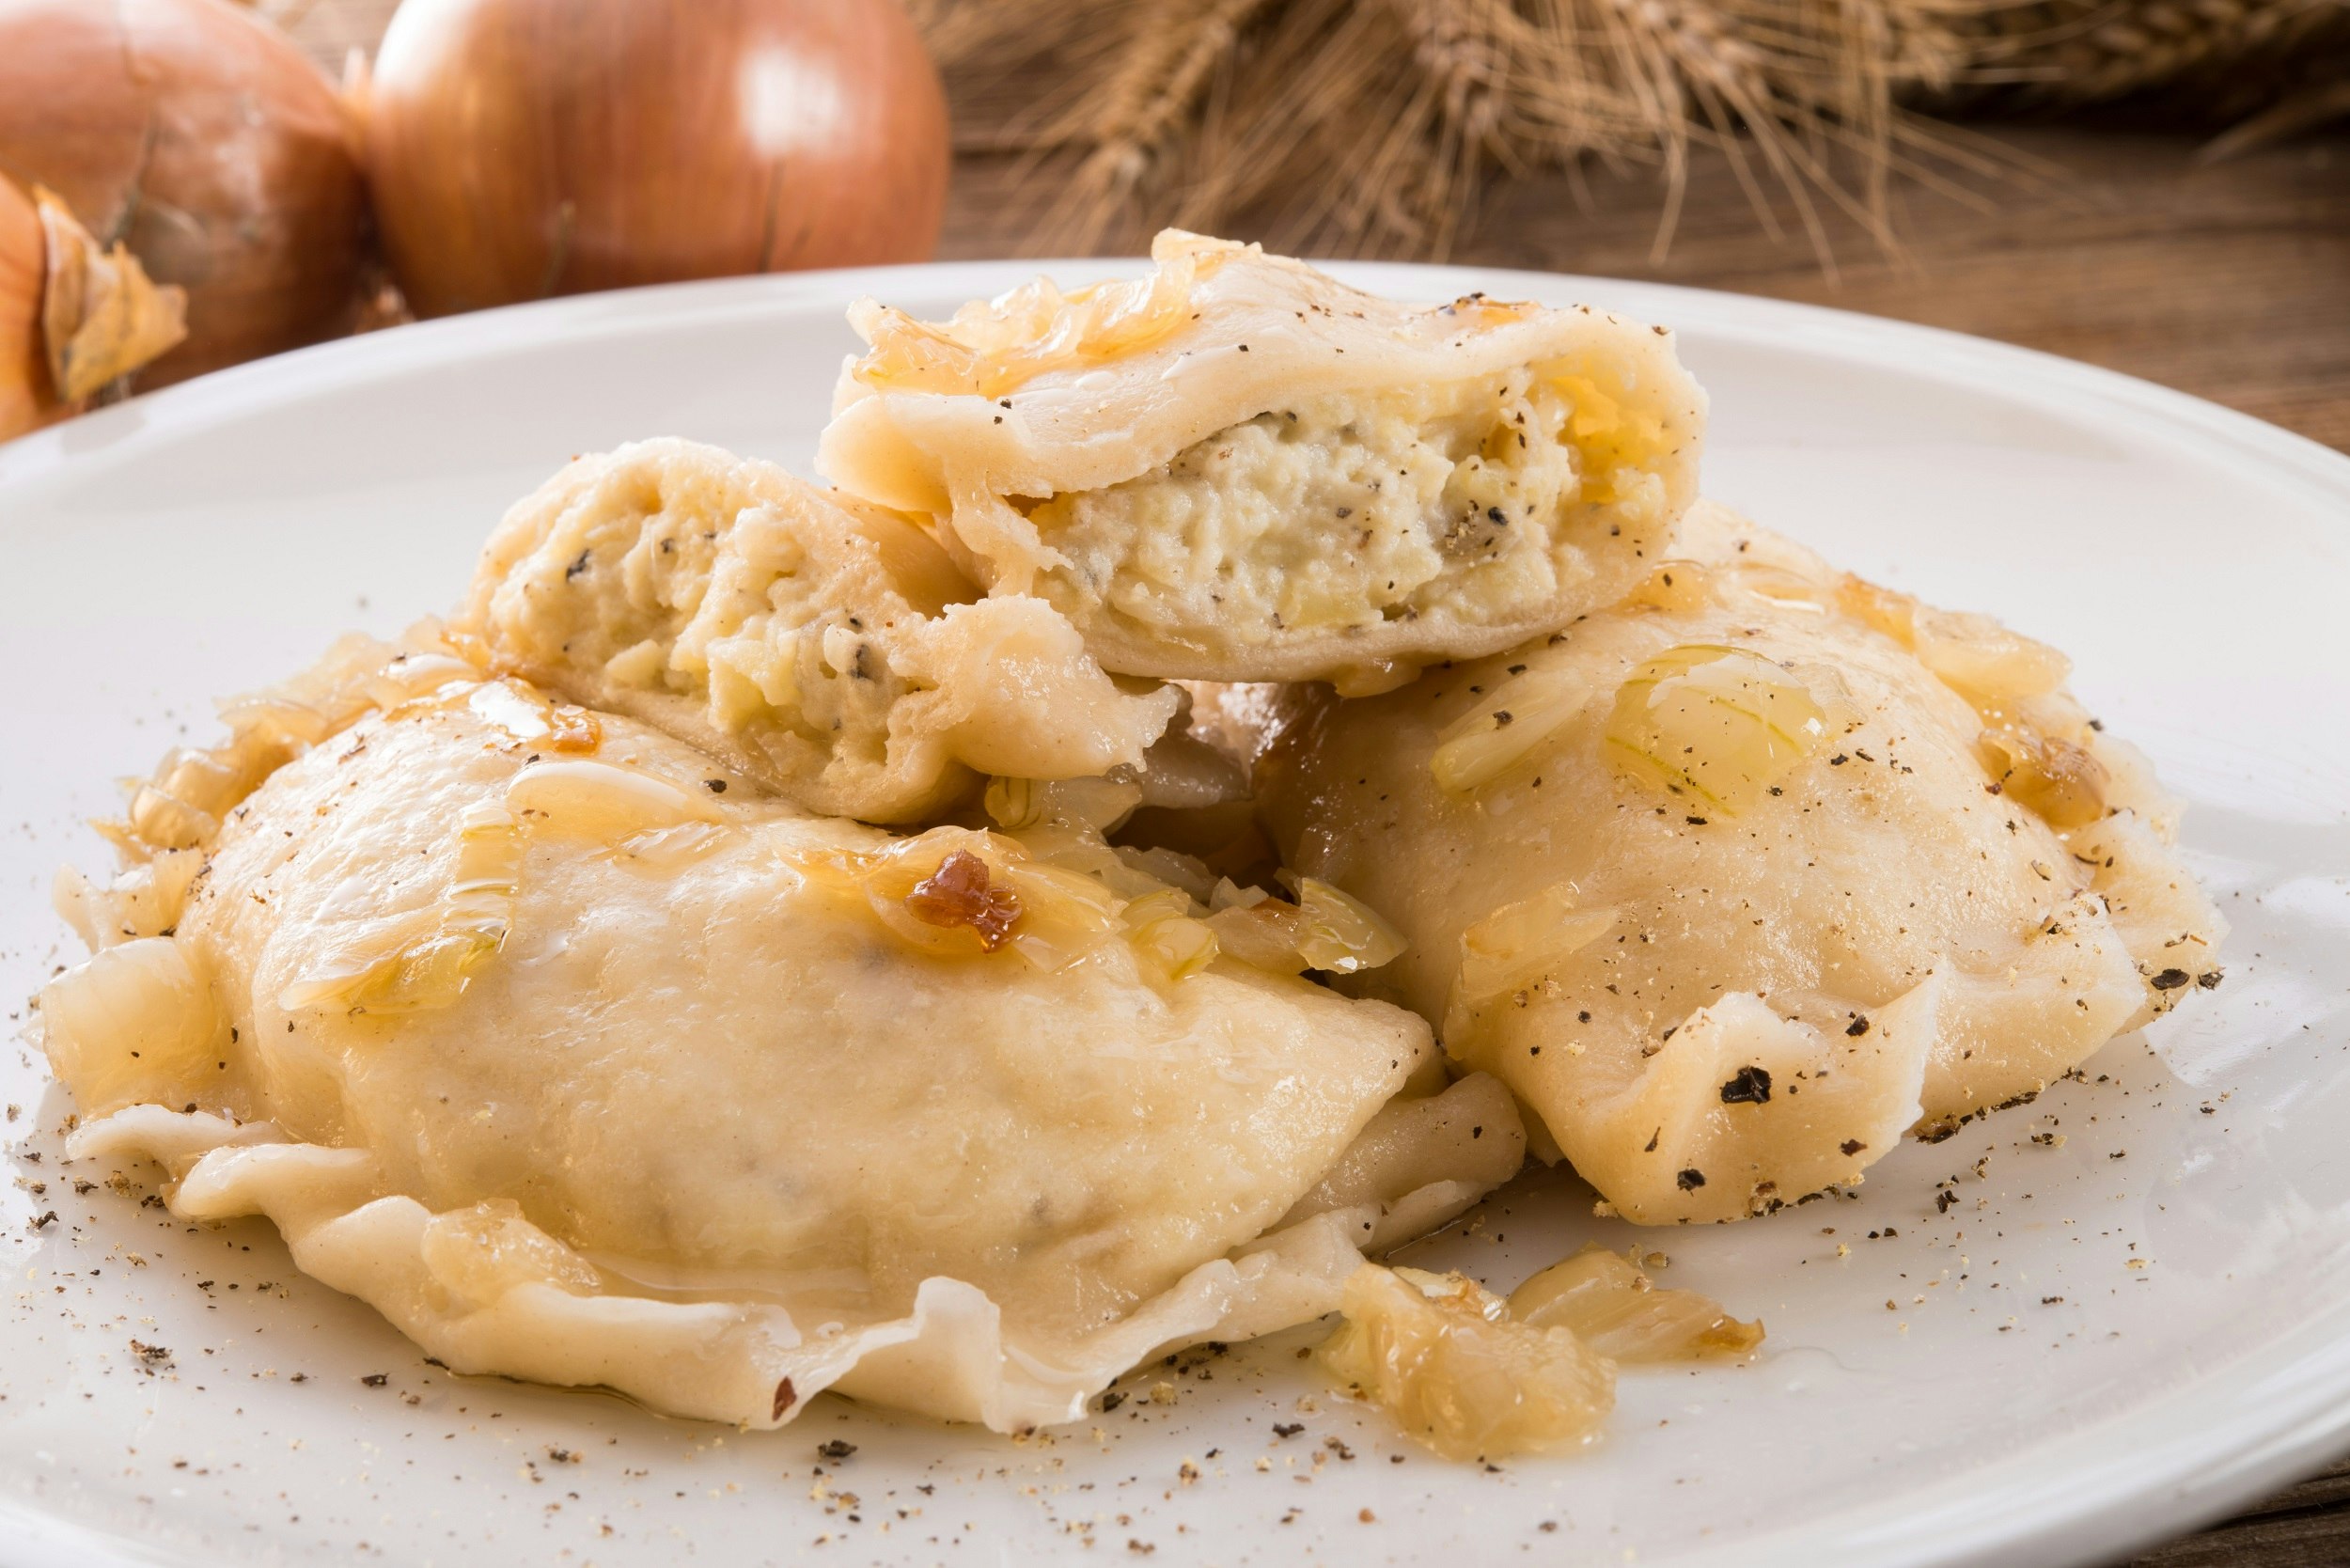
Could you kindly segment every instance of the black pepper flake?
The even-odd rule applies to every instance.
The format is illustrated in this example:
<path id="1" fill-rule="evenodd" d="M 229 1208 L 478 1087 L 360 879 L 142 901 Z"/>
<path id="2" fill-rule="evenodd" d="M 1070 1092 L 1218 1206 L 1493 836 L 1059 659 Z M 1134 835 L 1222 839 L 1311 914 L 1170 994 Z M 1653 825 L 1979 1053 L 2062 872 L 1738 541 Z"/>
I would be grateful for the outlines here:
<path id="1" fill-rule="evenodd" d="M 1828 760 L 1830 766 L 1841 766 L 1850 760 L 1847 755 L 1840 753 Z"/>
<path id="2" fill-rule="evenodd" d="M 1742 1068 L 1720 1088 L 1720 1098 L 1723 1104 L 1767 1104 L 1771 1098 L 1772 1079 L 1770 1073 L 1761 1066 L 1749 1065 Z"/>
<path id="3" fill-rule="evenodd" d="M 2208 990 L 2215 989 L 2222 982 L 2223 972 L 2215 968 L 2197 977 L 2198 987 Z"/>
<path id="4" fill-rule="evenodd" d="M 565 571 L 565 581 L 572 581 L 588 570 L 591 562 L 591 550 L 584 549 L 577 557 L 570 562 Z"/>
<path id="5" fill-rule="evenodd" d="M 1277 1437 L 1286 1438 L 1295 1435 L 1305 1431 L 1304 1423 L 1276 1423 L 1272 1429 Z"/>
<path id="6" fill-rule="evenodd" d="M 718 778 L 713 778 L 704 780 L 706 788 L 713 793 L 724 793 L 728 788 L 728 781 Z"/>
<path id="7" fill-rule="evenodd" d="M 359 1380 L 366 1386 L 372 1388 L 381 1388 L 386 1386 L 388 1379 L 388 1374 L 383 1373 L 364 1374 Z"/>
<path id="8" fill-rule="evenodd" d="M 1493 716 L 1493 722 L 1496 728 L 1506 727 L 1513 721 L 1513 713 L 1507 710 L 1496 711 Z"/>
<path id="9" fill-rule="evenodd" d="M 786 1377 L 778 1382 L 775 1393 L 770 1419 L 778 1420 L 797 1403 L 797 1396 L 791 1378 Z"/>
<path id="10" fill-rule="evenodd" d="M 2189 983 L 2191 977 L 2183 969 L 2173 967 L 2165 969 L 2151 978 L 2150 984 L 2158 991 L 2170 991 L 2183 987 Z"/>
<path id="11" fill-rule="evenodd" d="M 1643 1152 L 1653 1152 L 1657 1150 L 1661 1135 L 1661 1126 L 1653 1132 L 1651 1138 L 1644 1147 Z"/>
<path id="12" fill-rule="evenodd" d="M 1846 1139 L 1840 1146 L 1841 1152 L 1848 1157 L 1856 1155 L 1869 1147 L 1863 1141 L 1856 1139 Z"/>
<path id="13" fill-rule="evenodd" d="M 1844 1032 L 1849 1037 L 1859 1037 L 1868 1033 L 1871 1027 L 1870 1020 L 1864 1015 L 1855 1017 Z"/>
<path id="14" fill-rule="evenodd" d="M 1706 1178 L 1700 1170 L 1694 1168 L 1685 1168 L 1677 1173 L 1676 1182 L 1681 1191 L 1691 1191 L 1703 1187 L 1706 1184 Z"/>
<path id="15" fill-rule="evenodd" d="M 837 1438 L 818 1444 L 817 1450 L 820 1456 L 825 1459 L 835 1461 L 844 1460 L 857 1451 L 857 1445 Z"/>
<path id="16" fill-rule="evenodd" d="M 1688 825 L 1707 825 L 1709 822 L 1708 818 L 1697 815 L 1687 815 L 1684 820 Z"/>
<path id="17" fill-rule="evenodd" d="M 1105 1414 L 1116 1410 L 1125 1403 L 1128 1397 L 1126 1392 L 1119 1390 L 1112 1390 L 1102 1395 L 1101 1408 Z"/>

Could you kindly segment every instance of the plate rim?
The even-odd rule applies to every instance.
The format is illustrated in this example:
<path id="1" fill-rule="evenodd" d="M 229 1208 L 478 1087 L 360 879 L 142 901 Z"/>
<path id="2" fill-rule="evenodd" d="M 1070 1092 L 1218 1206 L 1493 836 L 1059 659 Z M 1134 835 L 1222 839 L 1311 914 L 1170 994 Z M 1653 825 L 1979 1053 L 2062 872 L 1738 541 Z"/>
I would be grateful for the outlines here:
<path id="1" fill-rule="evenodd" d="M 1794 1526 L 1777 1526 L 1682 1558 L 1691 1564 L 1811 1564 L 1824 1556 L 1914 1568 L 2105 1560 L 2189 1530 L 2317 1468 L 2350 1447 L 2350 1302 L 2336 1302 L 2286 1334 L 2222 1362 L 2153 1402 L 2026 1447 L 1925 1492 Z M 12 494 L 134 457 L 146 443 L 177 438 L 310 395 L 549 344 L 640 334 L 697 320 L 840 306 L 858 294 L 995 293 L 1039 273 L 1122 274 L 1147 267 L 1142 258 L 959 260 L 706 280 L 542 301 L 385 329 L 229 368 L 0 444 L 0 517 Z M 2070 416 L 2119 420 L 2139 432 L 2153 420 L 2225 447 L 2350 520 L 2350 456 L 2245 413 L 2140 378 L 2014 344 L 1830 306 L 1666 283 L 1455 263 L 1316 261 L 1335 275 L 1388 292 L 1440 297 L 1473 284 L 1561 301 L 1578 297 L 1760 347 L 1861 362 L 2022 404 L 2060 403 Z M 11 1499 L 0 1502 L 0 1554 L 12 1568 L 179 1561 L 142 1544 Z M 1981 1497 L 1996 1488 L 1999 1506 L 1986 1512 Z"/>

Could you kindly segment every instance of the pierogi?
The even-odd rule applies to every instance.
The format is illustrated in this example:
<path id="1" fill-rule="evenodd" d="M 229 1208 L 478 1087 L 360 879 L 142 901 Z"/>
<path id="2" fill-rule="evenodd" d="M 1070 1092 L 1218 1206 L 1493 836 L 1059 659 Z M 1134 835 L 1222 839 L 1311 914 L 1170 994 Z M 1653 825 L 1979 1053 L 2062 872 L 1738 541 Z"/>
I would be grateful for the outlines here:
<path id="1" fill-rule="evenodd" d="M 97 951 L 41 996 L 45 1049 L 79 1105 L 78 1162 L 149 1154 L 168 1168 L 171 1208 L 188 1218 L 270 1215 L 306 1271 L 370 1303 L 452 1369 L 617 1388 L 668 1412 L 772 1427 L 824 1388 L 1009 1431 L 1074 1417 L 1107 1381 L 1153 1349 L 1287 1326 L 1332 1309 L 1363 1247 L 1443 1220 L 1517 1169 L 1525 1146 L 1509 1092 L 1485 1077 L 1392 1105 L 1434 1057 L 1421 1020 L 1295 978 L 1322 949 L 1245 963 L 1218 945 L 1210 911 L 1066 825 L 1037 835 L 942 826 L 911 838 L 802 812 L 707 755 L 627 718 L 572 708 L 424 639 L 405 652 L 356 643 L 290 689 L 232 707 L 227 745 L 174 755 L 114 830 L 131 868 L 108 887 L 68 874 L 59 901 Z M 1269 952 L 1287 925 L 1266 914 L 1249 927 Z"/>
<path id="2" fill-rule="evenodd" d="M 1107 669 L 1135 675 L 1228 681 L 1332 679 L 1352 691 L 1401 684 L 1420 663 L 1496 651 L 1622 596 L 1695 491 L 1705 397 L 1677 363 L 1668 333 L 1583 306 L 1559 310 L 1472 295 L 1430 308 L 1358 292 L 1297 261 L 1171 229 L 1157 238 L 1151 275 L 1062 293 L 1045 279 L 931 324 L 868 300 L 851 312 L 870 351 L 846 364 L 818 463 L 843 489 L 932 519 L 944 543 L 995 594 L 1037 594 L 1066 614 Z"/>
<path id="3" fill-rule="evenodd" d="M 1631 600 L 1501 655 L 1432 670 L 1407 689 L 1359 701 L 1297 689 L 1259 774 L 1276 839 L 1293 870 L 1341 886 L 1394 921 L 1409 943 L 1399 961 L 1349 985 L 1411 1006 L 1434 1023 L 1454 1061 L 1502 1077 L 1615 1210 L 1641 1223 L 1740 1218 L 1852 1180 L 1914 1126 L 1929 1135 L 2037 1090 L 2112 1037 L 2219 979 L 2214 953 L 2224 925 L 2170 847 L 2178 813 L 2137 752 L 2106 734 L 2063 689 L 2064 658 L 1981 617 L 1946 614 L 1830 570 L 1808 553 L 1716 508 L 1700 506 Z"/>
<path id="4" fill-rule="evenodd" d="M 986 774 L 1057 780 L 1137 765 L 1178 707 L 1176 693 L 1112 682 L 1065 619 L 1034 598 L 984 600 L 936 544 L 903 516 L 813 487 L 773 465 L 682 440 L 653 440 L 576 461 L 511 510 L 486 545 L 455 631 L 479 639 L 493 660 L 572 700 L 639 718 L 725 760 L 761 785 L 814 811 L 887 824 L 931 819 L 975 795 Z"/>

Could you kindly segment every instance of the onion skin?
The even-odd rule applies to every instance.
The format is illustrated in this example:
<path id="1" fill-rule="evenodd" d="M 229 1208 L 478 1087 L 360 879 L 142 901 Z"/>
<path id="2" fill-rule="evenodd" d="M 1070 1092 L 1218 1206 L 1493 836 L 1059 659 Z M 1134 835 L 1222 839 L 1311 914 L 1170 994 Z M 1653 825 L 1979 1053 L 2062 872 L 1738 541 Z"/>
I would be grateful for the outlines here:
<path id="1" fill-rule="evenodd" d="M 358 319 L 367 258 L 367 202 L 350 118 L 327 77 L 280 32 L 227 0 L 0 0 L 0 173 L 56 191 L 104 244 L 122 239 L 156 282 L 187 290 L 189 338 L 138 374 L 144 388 L 348 333 Z"/>
<path id="2" fill-rule="evenodd" d="M 0 174 L 0 442 L 74 413 L 185 338 L 183 290 L 154 285 L 124 245 L 101 248 L 56 195 L 38 188 L 28 196 Z"/>
<path id="3" fill-rule="evenodd" d="M 395 276 L 417 315 L 431 316 L 562 294 L 710 276 L 929 259 L 936 247 L 950 165 L 946 104 L 935 69 L 897 0 L 405 0 L 376 59 L 367 115 L 367 153 L 380 228 Z"/>

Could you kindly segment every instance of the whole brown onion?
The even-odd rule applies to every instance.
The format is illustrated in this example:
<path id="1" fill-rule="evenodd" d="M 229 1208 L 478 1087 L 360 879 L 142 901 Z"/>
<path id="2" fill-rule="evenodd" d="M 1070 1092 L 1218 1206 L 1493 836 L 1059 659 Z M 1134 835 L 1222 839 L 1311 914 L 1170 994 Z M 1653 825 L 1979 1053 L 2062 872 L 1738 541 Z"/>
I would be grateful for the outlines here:
<path id="1" fill-rule="evenodd" d="M 332 84 L 282 33 L 226 0 L 0 0 L 0 173 L 56 191 L 104 244 L 122 239 L 156 282 L 187 290 L 188 339 L 140 373 L 138 384 L 149 387 L 348 332 L 357 316 L 366 252 L 366 202 L 348 117 Z"/>
<path id="2" fill-rule="evenodd" d="M 562 294 L 666 281 L 779 270 L 928 259 L 936 246 L 949 165 L 945 101 L 935 70 L 898 0 L 405 0 L 383 40 L 368 106 L 368 158 L 379 225 L 394 273 L 414 309 L 428 316 Z"/>

